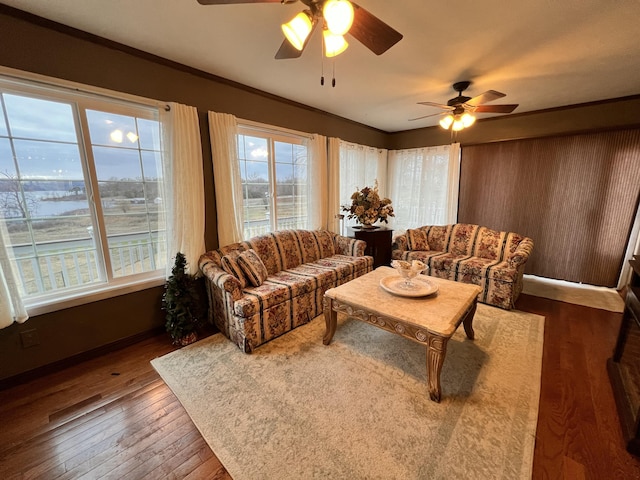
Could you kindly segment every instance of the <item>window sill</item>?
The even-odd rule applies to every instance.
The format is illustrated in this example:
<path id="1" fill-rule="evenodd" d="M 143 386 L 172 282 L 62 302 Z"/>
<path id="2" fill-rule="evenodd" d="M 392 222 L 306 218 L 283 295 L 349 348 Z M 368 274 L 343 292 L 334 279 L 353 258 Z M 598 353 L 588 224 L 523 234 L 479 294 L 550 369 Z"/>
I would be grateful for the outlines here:
<path id="1" fill-rule="evenodd" d="M 164 277 L 156 277 L 158 278 L 146 279 L 121 285 L 106 286 L 90 292 L 76 292 L 58 297 L 54 300 L 46 299 L 30 302 L 26 302 L 25 306 L 30 317 L 32 317 L 57 311 L 94 302 L 127 294 L 163 285 L 166 281 Z"/>

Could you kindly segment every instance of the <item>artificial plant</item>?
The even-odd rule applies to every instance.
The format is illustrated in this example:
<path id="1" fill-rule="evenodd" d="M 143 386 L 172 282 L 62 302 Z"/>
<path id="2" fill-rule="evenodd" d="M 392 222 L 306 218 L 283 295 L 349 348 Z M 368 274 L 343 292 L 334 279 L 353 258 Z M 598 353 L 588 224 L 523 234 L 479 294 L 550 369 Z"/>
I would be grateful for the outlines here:
<path id="1" fill-rule="evenodd" d="M 202 297 L 198 281 L 195 277 L 187 273 L 186 268 L 187 264 L 186 257 L 179 251 L 175 258 L 175 263 L 165 285 L 165 290 L 162 300 L 162 307 L 166 312 L 166 319 L 165 326 L 175 345 L 185 345 L 197 340 L 197 330 L 203 316 Z"/>

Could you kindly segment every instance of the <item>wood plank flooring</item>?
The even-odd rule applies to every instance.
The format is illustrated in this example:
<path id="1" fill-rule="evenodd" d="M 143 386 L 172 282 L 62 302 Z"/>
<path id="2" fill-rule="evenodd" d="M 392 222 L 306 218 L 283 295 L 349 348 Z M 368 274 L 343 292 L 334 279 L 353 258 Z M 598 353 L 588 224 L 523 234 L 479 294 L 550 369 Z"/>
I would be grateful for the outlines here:
<path id="1" fill-rule="evenodd" d="M 166 336 L 160 335 L 123 349 L 0 392 L 0 479 L 52 479 L 93 478 L 134 479 L 227 479 L 231 478 L 202 438 L 179 402 L 150 365 L 150 360 L 173 350 Z M 518 309 L 546 316 L 540 408 L 534 457 L 533 479 L 640 479 L 640 460 L 627 453 L 624 447 L 612 392 L 606 370 L 606 359 L 611 356 L 621 318 L 620 314 L 530 296 L 522 295 L 517 304 Z"/>

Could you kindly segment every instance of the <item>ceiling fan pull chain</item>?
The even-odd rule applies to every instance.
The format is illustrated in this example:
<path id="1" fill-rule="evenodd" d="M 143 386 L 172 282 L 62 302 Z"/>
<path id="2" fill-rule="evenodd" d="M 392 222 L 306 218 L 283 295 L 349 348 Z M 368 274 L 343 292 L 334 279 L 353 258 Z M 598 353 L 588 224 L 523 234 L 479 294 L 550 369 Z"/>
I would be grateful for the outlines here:
<path id="1" fill-rule="evenodd" d="M 320 54 L 321 52 L 321 78 L 320 82 L 321 86 L 324 86 L 324 60 L 324 55 L 323 53 L 325 48 L 325 44 L 324 37 L 322 37 L 322 48 Z"/>
<path id="2" fill-rule="evenodd" d="M 332 70 L 333 68 L 332 75 L 332 87 L 336 88 L 335 87 L 336 83 L 335 74 L 335 60 L 333 60 L 332 63 Z"/>

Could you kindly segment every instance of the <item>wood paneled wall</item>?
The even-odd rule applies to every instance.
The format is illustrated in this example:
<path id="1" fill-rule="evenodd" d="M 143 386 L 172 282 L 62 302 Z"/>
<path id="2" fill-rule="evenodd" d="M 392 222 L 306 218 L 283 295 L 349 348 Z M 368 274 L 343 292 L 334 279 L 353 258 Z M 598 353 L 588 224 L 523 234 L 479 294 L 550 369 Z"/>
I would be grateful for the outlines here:
<path id="1" fill-rule="evenodd" d="M 616 287 L 626 247 L 640 196 L 640 129 L 617 131 L 493 143 L 462 148 L 460 193 L 458 218 L 460 222 L 479 224 L 500 230 L 514 231 L 531 237 L 534 241 L 534 252 L 527 265 L 526 273 L 550 278 L 610 287 Z"/>

